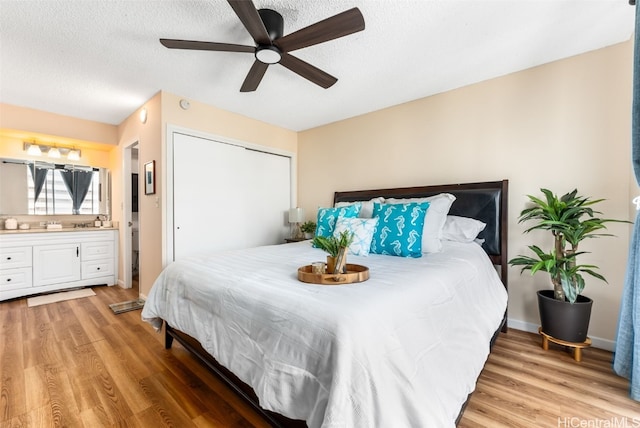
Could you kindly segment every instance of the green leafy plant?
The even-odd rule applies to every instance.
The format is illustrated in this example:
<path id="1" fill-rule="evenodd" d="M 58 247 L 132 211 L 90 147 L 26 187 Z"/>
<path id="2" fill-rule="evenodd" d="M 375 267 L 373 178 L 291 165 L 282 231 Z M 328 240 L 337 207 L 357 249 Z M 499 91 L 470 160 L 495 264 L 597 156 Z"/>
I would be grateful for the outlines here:
<path id="1" fill-rule="evenodd" d="M 578 195 L 577 189 L 559 197 L 547 189 L 541 189 L 545 199 L 528 195 L 529 200 L 533 203 L 533 207 L 524 209 L 519 215 L 519 223 L 535 221 L 534 225 L 525 230 L 525 233 L 538 229 L 550 231 L 554 239 L 554 248 L 547 252 L 534 245 L 528 247 L 535 255 L 529 256 L 520 255 L 510 260 L 509 264 L 522 267 L 521 271 L 530 270 L 532 275 L 539 271 L 547 272 L 550 276 L 554 287 L 554 297 L 558 300 L 567 300 L 573 304 L 576 300 L 578 295 L 583 291 L 585 284 L 583 273 L 607 282 L 603 276 L 594 270 L 599 268 L 594 265 L 581 265 L 576 263 L 577 256 L 586 252 L 578 252 L 578 244 L 585 239 L 613 235 L 597 232 L 606 229 L 606 223 L 613 222 L 627 222 L 622 220 L 607 219 L 596 217 L 601 212 L 593 210 L 592 206 L 604 200 L 602 199 L 593 200 L 587 197 Z"/>
<path id="2" fill-rule="evenodd" d="M 304 233 L 315 233 L 316 228 L 317 224 L 313 221 L 305 221 L 300 227 L 301 231 Z"/>
<path id="3" fill-rule="evenodd" d="M 333 235 L 329 237 L 319 236 L 314 237 L 312 242 L 314 246 L 323 250 L 333 257 L 337 257 L 339 253 L 341 248 L 347 248 L 352 242 L 354 236 L 352 232 L 347 231 L 343 231 L 337 237 Z"/>

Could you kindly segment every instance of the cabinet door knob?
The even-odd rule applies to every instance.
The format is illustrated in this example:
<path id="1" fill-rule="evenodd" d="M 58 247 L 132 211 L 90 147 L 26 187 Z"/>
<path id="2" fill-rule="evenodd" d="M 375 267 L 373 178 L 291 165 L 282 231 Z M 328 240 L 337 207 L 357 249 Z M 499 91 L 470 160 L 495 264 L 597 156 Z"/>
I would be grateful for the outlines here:
<path id="1" fill-rule="evenodd" d="M 12 279 L 11 278 L 7 278 L 7 282 L 10 282 Z"/>
<path id="2" fill-rule="evenodd" d="M 13 259 L 9 256 L 9 258 L 8 256 L 6 260 L 10 260 Z"/>
<path id="3" fill-rule="evenodd" d="M 101 268 L 99 267 L 97 268 L 98 272 Z"/>

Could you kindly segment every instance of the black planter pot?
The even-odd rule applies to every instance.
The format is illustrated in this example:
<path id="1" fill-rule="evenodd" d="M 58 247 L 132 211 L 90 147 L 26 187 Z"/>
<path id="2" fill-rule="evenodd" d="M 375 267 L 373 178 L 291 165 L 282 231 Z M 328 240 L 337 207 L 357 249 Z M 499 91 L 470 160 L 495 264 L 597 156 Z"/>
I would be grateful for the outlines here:
<path id="1" fill-rule="evenodd" d="M 586 341 L 593 300 L 580 294 L 574 304 L 565 301 L 560 301 L 555 299 L 553 290 L 539 290 L 537 293 L 540 318 L 543 332 L 548 335 L 554 338 L 570 342 L 581 343 Z"/>

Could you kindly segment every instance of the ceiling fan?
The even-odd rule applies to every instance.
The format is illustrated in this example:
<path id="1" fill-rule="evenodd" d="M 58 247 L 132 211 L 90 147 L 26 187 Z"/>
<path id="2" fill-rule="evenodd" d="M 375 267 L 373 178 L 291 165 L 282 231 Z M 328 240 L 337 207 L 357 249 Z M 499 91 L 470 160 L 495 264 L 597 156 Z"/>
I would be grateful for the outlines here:
<path id="1" fill-rule="evenodd" d="M 364 19 L 358 8 L 353 8 L 311 25 L 283 37 L 283 17 L 277 12 L 270 9 L 256 9 L 251 0 L 227 0 L 257 45 L 251 46 L 223 43 L 169 39 L 160 39 L 160 43 L 168 48 L 198 50 L 254 53 L 255 60 L 242 85 L 240 92 L 256 91 L 269 65 L 278 63 L 304 78 L 324 88 L 332 86 L 338 79 L 308 63 L 293 56 L 289 52 L 339 38 L 363 30 L 365 26 Z"/>

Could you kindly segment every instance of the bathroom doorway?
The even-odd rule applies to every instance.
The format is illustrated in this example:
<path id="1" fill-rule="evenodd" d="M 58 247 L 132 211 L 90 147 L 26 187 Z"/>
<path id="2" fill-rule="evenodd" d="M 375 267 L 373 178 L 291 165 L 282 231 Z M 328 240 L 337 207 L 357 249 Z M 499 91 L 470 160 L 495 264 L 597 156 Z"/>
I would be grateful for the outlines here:
<path id="1" fill-rule="evenodd" d="M 140 277 L 139 260 L 139 251 L 140 247 L 139 238 L 139 218 L 138 214 L 139 176 L 139 169 L 138 142 L 137 141 L 125 147 L 123 151 L 123 222 L 122 229 L 123 243 L 122 247 L 123 253 L 123 271 L 122 286 L 125 288 L 132 288 L 139 290 Z"/>
<path id="2" fill-rule="evenodd" d="M 137 143 L 131 150 L 131 211 L 131 257 L 132 288 L 139 290 L 139 229 L 138 206 L 139 184 L 138 163 L 138 154 Z"/>

